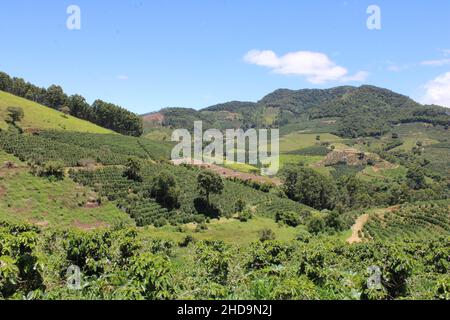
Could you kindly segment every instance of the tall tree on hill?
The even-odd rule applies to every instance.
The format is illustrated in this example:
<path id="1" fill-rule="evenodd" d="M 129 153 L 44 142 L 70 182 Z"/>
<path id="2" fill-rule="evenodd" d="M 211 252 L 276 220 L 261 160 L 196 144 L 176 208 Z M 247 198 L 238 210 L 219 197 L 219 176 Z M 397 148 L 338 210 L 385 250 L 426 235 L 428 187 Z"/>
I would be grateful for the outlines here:
<path id="1" fill-rule="evenodd" d="M 129 158 L 124 172 L 124 176 L 131 180 L 137 181 L 142 181 L 141 170 L 141 165 L 138 159 L 133 158 Z"/>
<path id="2" fill-rule="evenodd" d="M 65 105 L 67 98 L 63 90 L 60 86 L 55 85 L 51 85 L 47 90 L 47 95 L 46 97 L 47 105 L 55 109 L 59 109 L 63 106 Z"/>
<path id="3" fill-rule="evenodd" d="M 198 186 L 202 194 L 206 196 L 208 203 L 210 203 L 210 194 L 221 194 L 224 188 L 224 186 L 222 178 L 217 174 L 211 171 L 202 171 L 198 176 L 197 178 Z"/>
<path id="4" fill-rule="evenodd" d="M 93 117 L 93 113 L 91 109 L 91 106 L 86 102 L 85 98 L 80 95 L 75 94 L 77 95 L 73 95 L 68 98 L 67 104 L 71 111 L 71 115 L 80 118 L 87 120 L 91 120 Z"/>
<path id="5" fill-rule="evenodd" d="M 9 119 L 8 120 L 11 124 L 16 125 L 16 122 L 18 122 L 22 120 L 24 116 L 24 113 L 22 108 L 18 107 L 8 107 L 7 110 Z"/>
<path id="6" fill-rule="evenodd" d="M 175 208 L 179 207 L 179 203 L 178 199 L 179 195 L 179 190 L 177 186 L 175 178 L 170 172 L 166 171 L 162 171 L 155 177 L 153 181 L 153 185 L 151 191 L 151 196 L 155 198 L 157 202 L 167 209 L 171 210 Z"/>
<path id="7" fill-rule="evenodd" d="M 9 75 L 3 72 L 0 72 L 0 90 L 5 91 L 10 91 L 10 90 L 12 86 L 12 80 Z"/>

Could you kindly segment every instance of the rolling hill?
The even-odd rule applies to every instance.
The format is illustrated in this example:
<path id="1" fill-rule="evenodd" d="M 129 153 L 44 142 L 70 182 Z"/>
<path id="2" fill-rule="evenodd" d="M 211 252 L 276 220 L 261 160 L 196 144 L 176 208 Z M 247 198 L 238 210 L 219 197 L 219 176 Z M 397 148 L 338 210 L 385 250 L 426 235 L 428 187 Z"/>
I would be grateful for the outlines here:
<path id="1" fill-rule="evenodd" d="M 192 109 L 166 109 L 144 116 L 148 133 L 143 137 L 125 136 L 21 98 L 0 91 L 0 120 L 6 120 L 6 109 L 11 106 L 23 108 L 24 118 L 8 126 L 5 121 L 0 135 L 0 298 L 71 299 L 342 299 L 437 299 L 448 295 L 449 272 L 448 247 L 450 180 L 450 135 L 447 109 L 420 105 L 408 98 L 384 89 L 365 86 L 360 88 L 342 87 L 326 90 L 278 90 L 256 103 L 234 101 L 197 111 Z M 207 127 L 280 127 L 281 170 L 275 185 L 227 177 L 222 166 L 212 173 L 203 168 L 186 165 L 176 166 L 168 161 L 172 145 L 169 141 L 172 128 L 190 127 L 195 120 L 203 120 Z M 77 265 L 90 282 L 81 290 L 67 290 L 65 275 L 70 265 Z M 378 265 L 384 274 L 384 290 L 374 291 L 367 288 L 367 266 Z M 235 165 L 236 170 L 258 171 L 256 167 Z M 12 278 L 1 278 L 5 265 L 11 272 Z"/>
<path id="2" fill-rule="evenodd" d="M 7 129 L 7 125 L 4 120 L 7 115 L 7 107 L 19 107 L 23 109 L 24 113 L 24 117 L 21 122 L 21 126 L 25 131 L 38 129 L 41 130 L 51 130 L 51 129 L 81 132 L 110 134 L 114 132 L 87 121 L 79 119 L 69 115 L 65 115 L 61 112 L 26 99 L 1 91 L 0 92 L 0 128 Z"/>

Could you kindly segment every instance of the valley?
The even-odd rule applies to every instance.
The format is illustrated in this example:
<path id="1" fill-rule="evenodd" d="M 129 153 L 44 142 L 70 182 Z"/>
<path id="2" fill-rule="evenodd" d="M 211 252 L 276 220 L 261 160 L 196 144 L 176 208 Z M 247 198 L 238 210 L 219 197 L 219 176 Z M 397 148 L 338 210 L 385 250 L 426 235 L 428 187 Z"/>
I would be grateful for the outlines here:
<path id="1" fill-rule="evenodd" d="M 450 231 L 450 112 L 444 107 L 422 105 L 404 96 L 374 86 L 340 87 L 323 90 L 278 90 L 255 102 L 230 102 L 199 110 L 170 108 L 140 117 L 106 102 L 86 103 L 82 113 L 75 112 L 77 97 L 59 94 L 60 102 L 54 99 L 55 90 L 39 91 L 42 103 L 56 102 L 48 107 L 21 96 L 23 90 L 2 86 L 0 95 L 0 298 L 67 299 L 429 299 L 448 298 Z M 261 164 L 185 164 L 169 159 L 175 143 L 169 140 L 174 129 L 193 129 L 193 121 L 202 120 L 205 128 L 280 129 L 280 171 L 273 177 L 260 176 Z M 71 291 L 65 285 L 65 271 L 71 265 L 80 266 L 86 284 L 81 290 Z M 377 265 L 383 273 L 383 290 L 367 288 L 367 267 Z M 108 110 L 117 122 L 109 122 L 100 115 Z"/>

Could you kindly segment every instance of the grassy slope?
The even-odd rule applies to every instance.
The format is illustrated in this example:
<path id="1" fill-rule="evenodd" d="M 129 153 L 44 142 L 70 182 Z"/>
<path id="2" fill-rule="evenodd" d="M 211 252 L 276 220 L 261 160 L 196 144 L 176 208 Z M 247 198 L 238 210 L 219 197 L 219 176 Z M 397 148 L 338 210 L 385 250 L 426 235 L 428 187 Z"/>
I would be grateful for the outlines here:
<path id="1" fill-rule="evenodd" d="M 19 97 L 0 91 L 0 128 L 6 128 L 6 124 L 4 120 L 6 116 L 6 109 L 11 106 L 21 107 L 24 111 L 24 117 L 20 124 L 23 129 L 29 129 L 33 128 L 42 129 L 51 129 L 96 133 L 112 133 L 112 131 L 101 127 L 84 120 L 79 119 L 71 116 L 64 117 L 62 113 L 58 111 Z"/>
<path id="2" fill-rule="evenodd" d="M 178 227 L 166 226 L 162 228 L 146 227 L 142 229 L 142 238 L 152 237 L 179 242 L 183 240 L 187 235 L 191 235 L 197 240 L 222 240 L 230 244 L 235 244 L 239 246 L 245 246 L 254 241 L 257 241 L 260 237 L 260 233 L 261 229 L 270 228 L 275 234 L 277 240 L 294 241 L 300 230 L 301 226 L 297 228 L 282 226 L 276 223 L 273 219 L 262 217 L 256 217 L 246 222 L 241 222 L 235 219 L 230 219 L 212 220 L 207 230 L 200 232 L 195 232 L 195 226 L 190 224 L 185 226 L 182 231 Z"/>
<path id="3" fill-rule="evenodd" d="M 85 202 L 92 193 L 89 189 L 81 186 L 67 178 L 62 181 L 52 182 L 47 179 L 36 177 L 30 174 L 26 165 L 0 149 L 0 219 L 12 222 L 29 222 L 46 227 L 74 227 L 82 229 L 88 229 L 111 225 L 119 222 L 132 223 L 131 218 L 125 213 L 116 208 L 113 203 L 107 202 L 96 208 L 88 208 L 80 207 L 79 203 Z M 13 169 L 2 168 L 4 161 L 11 161 L 16 164 L 17 168 Z"/>
<path id="4" fill-rule="evenodd" d="M 280 153 L 290 152 L 303 149 L 309 147 L 314 146 L 318 142 L 316 138 L 319 134 L 320 138 L 320 142 L 331 142 L 329 143 L 340 142 L 342 139 L 339 137 L 328 133 L 318 134 L 307 133 L 297 132 L 289 134 L 280 138 Z"/>

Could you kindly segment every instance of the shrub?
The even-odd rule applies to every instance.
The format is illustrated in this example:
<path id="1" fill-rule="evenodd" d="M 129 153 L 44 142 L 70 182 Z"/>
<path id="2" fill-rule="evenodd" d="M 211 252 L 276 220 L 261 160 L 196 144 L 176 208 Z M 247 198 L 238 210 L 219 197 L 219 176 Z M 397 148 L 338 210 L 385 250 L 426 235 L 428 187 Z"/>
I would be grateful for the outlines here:
<path id="1" fill-rule="evenodd" d="M 293 247 L 282 242 L 274 240 L 270 240 L 262 242 L 255 242 L 251 244 L 248 250 L 249 257 L 246 265 L 248 269 L 261 269 L 269 266 L 280 265 L 284 262 L 290 259 L 293 252 Z"/>
<path id="2" fill-rule="evenodd" d="M 296 240 L 304 243 L 309 243 L 310 239 L 311 241 L 312 236 L 307 230 L 301 229 L 298 233 L 296 237 Z"/>
<path id="3" fill-rule="evenodd" d="M 316 216 L 311 217 L 307 225 L 308 232 L 309 232 L 316 235 L 324 231 L 325 227 L 325 221 L 323 217 L 315 215 Z"/>
<path id="4" fill-rule="evenodd" d="M 230 262 L 230 248 L 222 241 L 202 241 L 197 243 L 195 249 L 196 261 L 198 261 L 204 272 L 207 278 L 214 282 L 224 285 L 226 284 L 229 272 Z"/>
<path id="5" fill-rule="evenodd" d="M 242 212 L 245 208 L 246 206 L 246 202 L 242 199 L 241 198 L 237 200 L 235 204 L 235 209 L 237 213 L 238 213 Z"/>
<path id="6" fill-rule="evenodd" d="M 267 228 L 260 230 L 260 236 L 259 240 L 262 242 L 273 240 L 277 237 L 276 236 L 272 229 Z"/>
<path id="7" fill-rule="evenodd" d="M 251 210 L 247 209 L 239 213 L 239 220 L 242 222 L 246 222 L 251 219 L 253 218 L 253 214 L 252 214 Z"/>
<path id="8" fill-rule="evenodd" d="M 31 172 L 38 176 L 51 178 L 59 180 L 62 180 L 64 177 L 64 163 L 61 161 L 49 161 L 42 165 L 35 165 L 37 164 L 32 165 L 32 167 Z"/>
<path id="9" fill-rule="evenodd" d="M 292 227 L 297 227 L 300 223 L 301 225 L 301 219 L 298 213 L 291 211 L 278 211 L 276 214 L 276 221 L 279 223 L 285 224 Z"/>
<path id="10" fill-rule="evenodd" d="M 127 164 L 126 163 L 126 168 L 123 174 L 126 177 L 130 180 L 137 181 L 142 181 L 141 170 L 141 165 L 138 159 L 133 158 L 129 158 Z"/>
<path id="11" fill-rule="evenodd" d="M 189 235 L 185 236 L 184 238 L 179 244 L 180 247 L 188 247 L 189 245 L 190 244 L 195 242 L 195 240 L 193 236 Z"/>
<path id="12" fill-rule="evenodd" d="M 140 255 L 132 258 L 129 273 L 133 287 L 137 288 L 145 299 L 154 300 L 161 300 L 172 299 L 175 293 L 175 289 L 171 272 L 171 265 L 169 260 L 161 256 L 150 253 L 144 253 Z"/>

